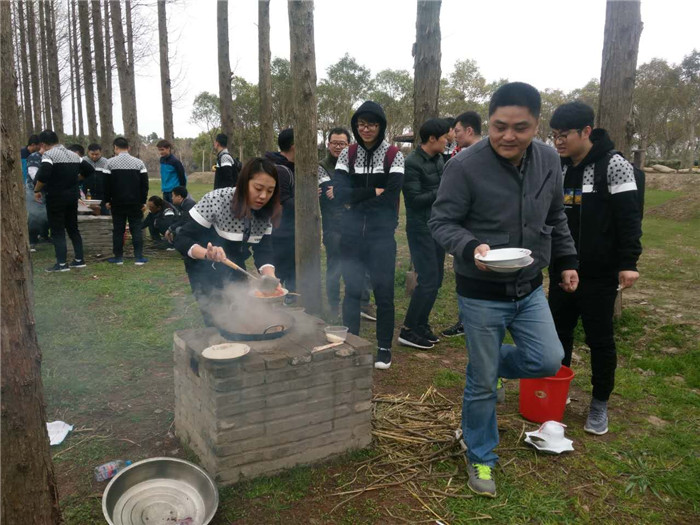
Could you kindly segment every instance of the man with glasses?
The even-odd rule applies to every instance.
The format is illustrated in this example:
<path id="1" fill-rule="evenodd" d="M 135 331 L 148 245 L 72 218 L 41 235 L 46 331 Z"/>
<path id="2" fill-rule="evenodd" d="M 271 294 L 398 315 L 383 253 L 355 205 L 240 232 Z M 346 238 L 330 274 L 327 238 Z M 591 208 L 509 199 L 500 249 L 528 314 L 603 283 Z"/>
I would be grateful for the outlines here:
<path id="1" fill-rule="evenodd" d="M 594 110 L 584 103 L 577 101 L 558 106 L 550 119 L 551 137 L 562 160 L 564 176 L 564 201 L 566 214 L 578 254 L 580 283 L 574 294 L 563 293 L 556 278 L 550 280 L 549 301 L 558 334 L 564 349 L 563 365 L 571 366 L 574 329 L 581 317 L 587 343 L 590 348 L 593 392 L 588 417 L 583 429 L 588 433 L 602 435 L 608 431 L 607 402 L 612 392 L 617 361 L 613 329 L 614 305 L 618 289 L 631 287 L 638 280 L 637 262 L 641 252 L 641 212 L 633 166 L 614 150 L 614 144 L 604 129 L 594 129 Z"/>
<path id="2" fill-rule="evenodd" d="M 345 208 L 341 223 L 341 239 L 342 273 L 346 289 L 343 305 L 343 320 L 351 333 L 359 335 L 360 319 L 360 304 L 365 282 L 365 273 L 369 272 L 377 308 L 377 334 L 378 350 L 374 368 L 387 369 L 391 366 L 391 349 L 394 327 L 394 283 L 396 252 L 395 231 L 398 224 L 399 197 L 403 182 L 404 159 L 398 148 L 389 144 L 385 139 L 387 123 L 385 113 L 379 104 L 369 100 L 361 105 L 351 119 L 352 130 L 357 143 L 349 146 L 342 151 L 336 163 L 333 179 L 334 198 Z"/>

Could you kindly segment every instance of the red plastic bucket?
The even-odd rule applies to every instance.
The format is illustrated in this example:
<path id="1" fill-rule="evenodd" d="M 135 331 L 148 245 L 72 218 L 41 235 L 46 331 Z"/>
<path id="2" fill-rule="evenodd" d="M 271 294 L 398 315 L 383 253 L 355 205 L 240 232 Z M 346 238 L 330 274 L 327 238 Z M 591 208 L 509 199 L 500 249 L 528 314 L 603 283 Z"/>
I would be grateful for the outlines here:
<path id="1" fill-rule="evenodd" d="M 519 406 L 520 415 L 531 421 L 541 423 L 552 420 L 561 422 L 565 410 L 570 384 L 576 373 L 563 364 L 555 376 L 531 379 L 520 379 Z"/>

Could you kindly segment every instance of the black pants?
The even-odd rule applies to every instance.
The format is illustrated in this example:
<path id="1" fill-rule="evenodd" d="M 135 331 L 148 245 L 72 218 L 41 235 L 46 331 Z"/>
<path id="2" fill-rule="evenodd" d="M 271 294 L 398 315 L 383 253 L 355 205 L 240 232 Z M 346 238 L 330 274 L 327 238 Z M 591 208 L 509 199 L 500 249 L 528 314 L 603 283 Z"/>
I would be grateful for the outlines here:
<path id="1" fill-rule="evenodd" d="M 295 252 L 295 240 L 293 236 L 285 236 L 277 237 L 273 236 L 273 257 L 276 276 L 278 277 L 285 288 L 292 292 L 296 292 L 296 275 Z"/>
<path id="2" fill-rule="evenodd" d="M 571 363 L 574 330 L 580 316 L 585 334 L 585 341 L 591 352 L 591 358 L 593 397 L 601 401 L 607 401 L 613 390 L 617 360 L 613 329 L 613 317 L 618 279 L 616 275 L 603 278 L 581 278 L 577 291 L 573 293 L 564 292 L 558 285 L 559 281 L 555 279 L 550 283 L 549 302 L 558 335 L 563 347 L 565 355 L 562 363 L 568 367 Z"/>
<path id="3" fill-rule="evenodd" d="M 221 264 L 212 265 L 211 261 L 197 260 L 188 260 L 185 265 L 191 288 L 200 309 L 205 326 L 214 327 L 225 325 L 227 320 L 234 315 L 231 308 L 235 307 L 231 293 L 226 293 L 227 284 L 235 282 L 244 282 L 246 278 L 239 273 Z M 239 266 L 245 269 L 245 261 L 235 261 Z"/>
<path id="4" fill-rule="evenodd" d="M 65 265 L 67 258 L 66 231 L 72 243 L 76 260 L 83 260 L 84 258 L 82 238 L 78 229 L 77 210 L 77 200 L 52 202 L 51 198 L 47 198 L 47 215 L 51 232 L 51 236 L 54 246 L 57 262 Z"/>
<path id="5" fill-rule="evenodd" d="M 326 292 L 329 306 L 332 310 L 337 311 L 340 305 L 340 280 L 342 275 L 341 256 L 340 244 L 341 240 L 341 233 L 328 231 L 323 233 L 323 241 L 326 252 Z"/>
<path id="6" fill-rule="evenodd" d="M 429 232 L 406 231 L 411 256 L 417 276 L 417 285 L 412 295 L 404 322 L 405 328 L 415 329 L 427 326 L 429 322 L 429 316 L 434 304 L 444 277 L 444 267 L 445 251 L 434 240 Z"/>
<path id="7" fill-rule="evenodd" d="M 132 205 L 134 206 L 112 207 L 113 229 L 113 251 L 115 257 L 123 257 L 124 234 L 126 229 L 126 223 L 128 222 L 133 244 L 135 258 L 141 258 L 143 255 L 143 243 L 142 224 L 143 214 L 141 205 Z"/>
<path id="8" fill-rule="evenodd" d="M 394 305 L 394 284 L 396 253 L 396 244 L 393 234 L 369 238 L 365 238 L 342 236 L 341 241 L 342 265 L 342 273 L 345 284 L 345 295 L 343 303 L 343 321 L 351 333 L 359 335 L 360 321 L 360 306 L 365 286 L 365 274 L 369 272 L 377 309 L 377 324 L 376 329 L 378 346 L 382 348 L 391 348 L 393 336 L 395 312 Z"/>

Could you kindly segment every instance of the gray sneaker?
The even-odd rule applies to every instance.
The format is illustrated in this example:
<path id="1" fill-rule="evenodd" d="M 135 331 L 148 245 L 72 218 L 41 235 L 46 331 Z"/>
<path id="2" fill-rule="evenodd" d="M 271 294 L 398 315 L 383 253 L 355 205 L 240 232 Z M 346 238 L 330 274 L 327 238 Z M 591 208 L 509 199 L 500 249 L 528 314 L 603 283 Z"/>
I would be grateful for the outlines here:
<path id="1" fill-rule="evenodd" d="M 606 401 L 600 401 L 592 398 L 588 417 L 584 427 L 584 431 L 597 435 L 602 435 L 608 433 L 608 426 L 607 403 Z"/>
<path id="2" fill-rule="evenodd" d="M 496 498 L 496 486 L 492 476 L 493 468 L 482 464 L 468 464 L 468 487 L 476 494 L 492 498 Z"/>

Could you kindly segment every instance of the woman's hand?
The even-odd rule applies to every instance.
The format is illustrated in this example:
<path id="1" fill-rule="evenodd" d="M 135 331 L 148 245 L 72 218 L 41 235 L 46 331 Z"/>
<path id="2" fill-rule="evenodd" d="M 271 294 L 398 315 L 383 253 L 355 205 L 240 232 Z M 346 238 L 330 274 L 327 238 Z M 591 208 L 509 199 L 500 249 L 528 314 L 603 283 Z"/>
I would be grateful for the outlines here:
<path id="1" fill-rule="evenodd" d="M 218 246 L 213 246 L 211 242 L 207 246 L 205 256 L 204 258 L 216 262 L 220 262 L 226 259 L 227 257 L 225 253 L 223 248 Z"/>
<path id="2" fill-rule="evenodd" d="M 276 278 L 274 266 L 270 265 L 266 265 L 259 270 L 259 273 L 263 276 L 270 276 Z"/>

